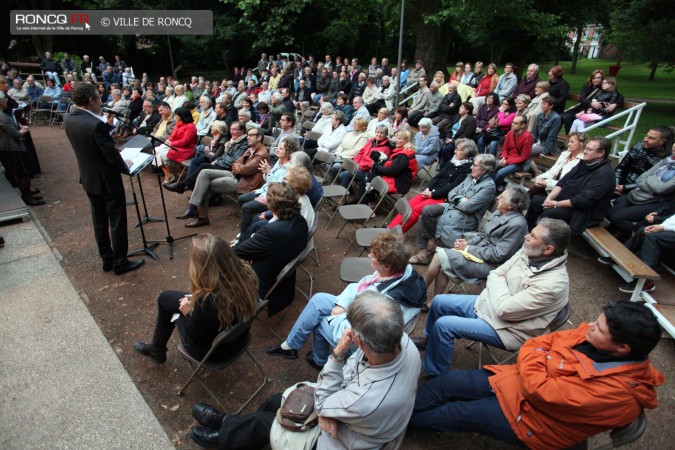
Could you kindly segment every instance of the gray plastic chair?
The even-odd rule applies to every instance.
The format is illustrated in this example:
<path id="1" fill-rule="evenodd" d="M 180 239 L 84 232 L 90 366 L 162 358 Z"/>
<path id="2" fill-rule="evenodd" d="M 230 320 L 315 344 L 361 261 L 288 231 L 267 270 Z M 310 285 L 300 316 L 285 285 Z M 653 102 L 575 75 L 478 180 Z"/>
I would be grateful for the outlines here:
<path id="1" fill-rule="evenodd" d="M 385 180 L 381 177 L 377 175 L 370 183 L 370 188 L 367 189 L 359 201 L 360 203 L 368 194 L 370 189 L 378 192 L 379 198 L 372 210 L 368 205 L 361 204 L 339 206 L 338 211 L 344 221 L 343 225 L 335 236 L 337 238 L 348 223 L 353 225 L 356 228 L 364 228 L 370 219 L 375 216 L 375 213 L 387 194 L 389 186 Z"/>
<path id="2" fill-rule="evenodd" d="M 393 211 L 396 211 L 402 215 L 402 224 L 390 229 L 386 227 L 370 228 L 364 228 L 356 230 L 355 241 L 362 249 L 360 256 L 369 248 L 373 240 L 379 235 L 390 231 L 394 231 L 403 234 L 401 225 L 403 225 L 408 221 L 412 214 L 412 209 L 408 201 L 405 197 L 401 197 L 395 203 Z M 351 245 L 344 252 L 345 256 Z"/>
<path id="3" fill-rule="evenodd" d="M 343 163 L 338 175 L 344 171 L 350 172 L 351 176 L 350 182 L 347 188 L 336 184 L 328 185 L 323 187 L 323 193 L 321 203 L 321 209 L 329 215 L 329 220 L 326 229 L 328 229 L 333 219 L 337 213 L 337 206 L 341 204 L 349 192 L 349 188 L 353 185 L 355 177 L 359 169 L 358 164 L 352 160 L 347 159 L 343 161 Z M 335 211 L 330 211 L 325 208 L 324 203 L 328 203 L 329 208 L 336 207 Z"/>

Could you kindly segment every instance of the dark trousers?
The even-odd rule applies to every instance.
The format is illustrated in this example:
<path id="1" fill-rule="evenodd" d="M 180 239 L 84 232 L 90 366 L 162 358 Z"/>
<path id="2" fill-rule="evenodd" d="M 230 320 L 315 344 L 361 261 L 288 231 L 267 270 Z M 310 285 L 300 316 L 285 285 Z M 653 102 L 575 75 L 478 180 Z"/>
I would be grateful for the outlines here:
<path id="1" fill-rule="evenodd" d="M 607 219 L 611 222 L 610 229 L 616 231 L 628 233 L 634 229 L 636 223 L 642 220 L 647 214 L 657 211 L 668 203 L 660 201 L 644 204 L 634 204 L 630 202 L 627 194 L 619 197 L 615 200 L 613 205 L 607 214 Z"/>
<path id="2" fill-rule="evenodd" d="M 96 195 L 87 193 L 90 203 L 96 241 L 100 257 L 105 261 L 113 261 L 115 266 L 122 265 L 127 262 L 128 243 L 127 228 L 126 201 L 124 193 L 117 195 Z"/>
<path id="3" fill-rule="evenodd" d="M 672 252 L 675 248 L 675 232 L 669 231 L 665 231 L 653 233 L 644 233 L 645 227 L 640 227 L 624 245 L 634 253 L 638 254 L 645 263 L 652 268 L 656 268 L 659 264 L 663 253 Z"/>
<path id="4" fill-rule="evenodd" d="M 276 412 L 281 406 L 282 394 L 274 394 L 266 399 L 260 407 L 257 412 L 241 416 L 226 416 L 222 423 L 219 434 L 219 447 L 231 450 L 255 450 L 263 448 L 270 443 L 270 432 L 276 416 Z"/>
<path id="5" fill-rule="evenodd" d="M 416 397 L 413 413 L 409 423 L 409 427 L 445 432 L 471 432 L 486 435 L 517 446 L 524 447 L 523 443 L 518 439 L 505 416 L 494 393 L 491 389 L 488 379 L 492 374 L 485 369 L 464 371 L 456 370 L 445 372 L 430 381 L 419 386 Z"/>
<path id="6" fill-rule="evenodd" d="M 259 196 L 254 192 L 249 192 L 239 196 L 238 201 L 242 208 L 240 226 L 240 233 L 244 233 L 250 225 L 256 215 L 257 215 L 268 210 L 267 205 L 257 201 L 254 199 Z"/>
<path id="7" fill-rule="evenodd" d="M 562 220 L 569 224 L 575 209 L 571 208 L 553 208 L 545 210 L 542 205 L 546 198 L 546 196 L 534 196 L 532 199 L 526 215 L 526 219 L 528 224 L 528 230 L 532 230 L 536 225 L 540 217 L 545 217 Z"/>
<path id="8" fill-rule="evenodd" d="M 365 181 L 367 173 L 360 170 L 358 170 L 355 176 L 354 183 L 352 186 L 352 193 L 359 198 L 361 198 L 365 192 L 366 186 L 366 181 Z M 345 188 L 348 188 L 352 175 L 346 171 L 342 171 L 338 177 L 338 183 Z"/>
<path id="9" fill-rule="evenodd" d="M 167 290 L 161 292 L 157 301 L 157 306 L 158 310 L 155 327 L 153 335 L 152 344 L 159 349 L 166 351 L 168 342 L 177 323 L 171 321 L 173 315 L 179 313 L 180 299 L 184 297 L 187 293 L 178 291 Z"/>
<path id="10" fill-rule="evenodd" d="M 188 177 L 193 174 L 193 172 L 197 171 L 200 166 L 204 163 L 209 163 L 210 161 L 208 157 L 206 156 L 201 155 L 193 158 L 192 157 L 188 171 L 187 177 Z"/>

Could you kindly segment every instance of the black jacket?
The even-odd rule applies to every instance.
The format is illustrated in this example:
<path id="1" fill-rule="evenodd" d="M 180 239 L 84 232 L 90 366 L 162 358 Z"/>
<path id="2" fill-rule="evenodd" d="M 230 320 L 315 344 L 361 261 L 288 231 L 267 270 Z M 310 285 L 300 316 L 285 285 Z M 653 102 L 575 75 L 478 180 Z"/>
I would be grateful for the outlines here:
<path id="1" fill-rule="evenodd" d="M 601 223 L 610 207 L 616 184 L 614 173 L 611 163 L 607 158 L 599 163 L 589 166 L 582 161 L 561 179 L 556 186 L 562 188 L 556 200 L 570 200 L 573 206 L 574 211 L 569 224 L 573 234 L 579 235 L 587 228 Z"/>
<path id="2" fill-rule="evenodd" d="M 80 175 L 80 182 L 87 193 L 94 195 L 119 195 L 125 192 L 121 174 L 128 174 L 129 170 L 118 151 L 110 134 L 112 127 L 84 110 L 76 109 L 73 113 L 65 116 L 64 121 L 65 131 L 77 158 Z"/>
<path id="3" fill-rule="evenodd" d="M 466 177 L 471 173 L 471 162 L 456 166 L 449 160 L 440 168 L 438 172 L 430 181 L 428 187 L 432 194 L 432 199 L 445 199 L 450 191 L 463 182 Z"/>
<path id="4" fill-rule="evenodd" d="M 476 118 L 475 120 L 474 116 L 469 114 L 465 117 L 456 133 L 453 136 L 453 140 L 457 139 L 462 138 L 474 139 L 476 131 L 477 125 Z M 450 132 L 455 123 L 447 130 Z M 458 116 L 456 123 L 460 119 Z"/>
<path id="5" fill-rule="evenodd" d="M 444 96 L 439 109 L 439 117 L 444 118 L 450 119 L 457 115 L 462 102 L 460 95 L 456 92 L 451 94 L 449 93 Z"/>
<path id="6" fill-rule="evenodd" d="M 242 259 L 246 261 L 252 261 L 252 266 L 259 279 L 259 295 L 263 299 L 275 282 L 278 275 L 286 265 L 300 254 L 307 247 L 308 227 L 306 220 L 299 214 L 295 214 L 290 220 L 278 220 L 267 224 L 261 228 L 251 237 L 233 248 L 234 252 Z M 280 283 L 272 294 L 269 300 L 268 312 L 270 316 L 279 312 L 292 303 L 295 292 L 295 272 Z"/>
<path id="7" fill-rule="evenodd" d="M 144 135 L 148 133 L 146 132 L 152 131 L 161 119 L 161 117 L 158 111 L 155 109 L 146 122 L 145 126 L 137 128 L 136 133 L 140 135 Z M 140 126 L 145 119 L 146 115 L 143 110 L 135 120 L 135 123 Z"/>

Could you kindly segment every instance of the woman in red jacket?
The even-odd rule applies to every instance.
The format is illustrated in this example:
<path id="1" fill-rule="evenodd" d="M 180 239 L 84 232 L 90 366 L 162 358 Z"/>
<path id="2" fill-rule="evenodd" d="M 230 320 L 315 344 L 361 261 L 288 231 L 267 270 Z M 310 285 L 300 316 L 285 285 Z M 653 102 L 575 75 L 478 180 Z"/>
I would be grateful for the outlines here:
<path id="1" fill-rule="evenodd" d="M 410 189 L 418 170 L 418 165 L 415 156 L 415 150 L 412 143 L 413 137 L 412 132 L 408 131 L 399 131 L 396 135 L 396 146 L 392 151 L 388 158 L 383 162 L 378 158 L 376 158 L 375 151 L 371 153 L 374 163 L 370 178 L 377 176 L 382 176 L 389 186 L 388 193 L 405 195 Z"/>
<path id="2" fill-rule="evenodd" d="M 370 172 L 373 167 L 374 162 L 371 158 L 371 153 L 376 152 L 387 157 L 391 154 L 390 142 L 388 138 L 388 128 L 384 125 L 377 125 L 375 133 L 375 138 L 369 140 L 366 144 L 356 155 L 353 160 L 360 166 L 355 178 L 354 183 L 358 185 L 357 189 L 352 189 L 353 194 L 347 199 L 346 204 L 354 204 L 362 197 L 365 192 L 365 185 L 366 175 Z M 352 176 L 349 172 L 343 171 L 338 177 L 338 183 L 346 188 L 348 187 Z"/>
<path id="3" fill-rule="evenodd" d="M 182 107 L 176 109 L 174 113 L 177 119 L 175 127 L 172 133 L 166 141 L 166 144 L 172 147 L 165 156 L 162 156 L 162 168 L 165 178 L 164 184 L 172 183 L 175 179 L 174 172 L 182 170 L 181 163 L 193 156 L 197 140 L 197 131 L 192 118 L 191 112 L 187 109 Z"/>

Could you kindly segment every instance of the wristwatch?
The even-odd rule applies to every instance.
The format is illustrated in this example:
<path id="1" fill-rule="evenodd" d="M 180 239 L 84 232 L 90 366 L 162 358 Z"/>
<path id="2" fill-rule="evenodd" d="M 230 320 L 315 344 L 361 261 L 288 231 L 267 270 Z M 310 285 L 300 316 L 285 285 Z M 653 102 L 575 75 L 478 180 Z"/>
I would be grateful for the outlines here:
<path id="1" fill-rule="evenodd" d="M 343 362 L 345 359 L 345 355 L 337 355 L 333 349 L 330 356 L 337 362 Z"/>
<path id="2" fill-rule="evenodd" d="M 556 201 L 554 201 L 554 206 L 552 207 L 557 208 L 558 208 L 558 202 Z"/>

